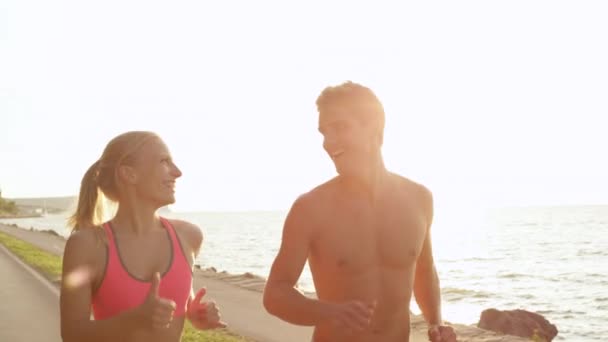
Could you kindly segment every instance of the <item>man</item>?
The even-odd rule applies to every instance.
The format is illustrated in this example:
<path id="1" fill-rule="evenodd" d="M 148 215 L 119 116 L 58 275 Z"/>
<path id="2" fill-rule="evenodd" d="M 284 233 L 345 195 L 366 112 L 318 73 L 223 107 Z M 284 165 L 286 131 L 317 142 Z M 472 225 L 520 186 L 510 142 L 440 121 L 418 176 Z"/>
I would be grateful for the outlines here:
<path id="1" fill-rule="evenodd" d="M 412 290 L 429 326 L 428 334 L 431 341 L 457 341 L 452 327 L 442 325 L 439 283 L 433 259 L 430 232 L 433 211 L 432 194 L 424 187 L 385 169 L 381 153 L 384 125 L 384 111 L 381 103 L 370 89 L 350 81 L 337 86 L 325 88 L 317 100 L 319 115 L 319 130 L 324 139 L 323 146 L 335 165 L 338 176 L 299 197 L 293 205 L 285 221 L 281 246 L 272 267 L 264 293 L 264 305 L 268 312 L 292 324 L 315 326 L 313 341 L 318 342 L 408 341 L 410 333 L 410 314 L 409 307 Z M 318 300 L 305 297 L 295 287 L 307 259 L 312 273 Z"/>

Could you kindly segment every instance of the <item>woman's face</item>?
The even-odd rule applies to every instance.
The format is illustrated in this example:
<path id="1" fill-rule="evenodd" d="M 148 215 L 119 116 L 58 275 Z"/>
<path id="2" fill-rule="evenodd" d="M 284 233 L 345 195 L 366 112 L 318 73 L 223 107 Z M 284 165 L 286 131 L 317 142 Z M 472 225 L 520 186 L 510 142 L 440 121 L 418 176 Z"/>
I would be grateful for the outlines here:
<path id="1" fill-rule="evenodd" d="M 182 174 L 180 170 L 174 163 L 167 147 L 160 138 L 153 138 L 142 146 L 132 167 L 135 181 L 133 183 L 137 198 L 142 201 L 152 203 L 160 208 L 161 207 L 175 202 L 175 182 Z"/>

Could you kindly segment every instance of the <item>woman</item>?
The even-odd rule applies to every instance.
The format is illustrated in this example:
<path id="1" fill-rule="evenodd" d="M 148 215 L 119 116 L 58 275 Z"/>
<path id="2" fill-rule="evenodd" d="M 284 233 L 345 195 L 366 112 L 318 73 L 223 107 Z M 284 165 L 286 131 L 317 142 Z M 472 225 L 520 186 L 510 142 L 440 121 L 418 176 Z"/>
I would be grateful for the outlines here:
<path id="1" fill-rule="evenodd" d="M 214 303 L 199 302 L 206 291 L 202 288 L 194 299 L 192 295 L 192 267 L 202 244 L 203 237 L 200 228 L 186 221 L 165 219 L 156 214 L 157 209 L 175 202 L 174 191 L 175 180 L 183 174 L 173 162 L 166 146 L 155 133 L 135 131 L 121 134 L 109 142 L 100 159 L 89 168 L 82 180 L 77 209 L 70 221 L 73 230 L 66 244 L 63 260 L 63 272 L 60 303 L 61 309 L 61 330 L 63 341 L 143 341 L 176 342 L 180 340 L 186 316 L 199 329 L 225 327 Z M 100 194 L 118 204 L 116 215 L 109 222 L 101 223 L 103 204 Z"/>

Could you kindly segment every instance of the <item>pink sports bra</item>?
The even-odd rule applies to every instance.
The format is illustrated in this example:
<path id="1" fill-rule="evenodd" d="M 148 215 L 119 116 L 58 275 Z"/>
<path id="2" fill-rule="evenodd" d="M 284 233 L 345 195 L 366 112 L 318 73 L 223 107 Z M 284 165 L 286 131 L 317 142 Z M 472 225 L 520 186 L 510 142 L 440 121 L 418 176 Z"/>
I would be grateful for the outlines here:
<path id="1" fill-rule="evenodd" d="M 107 262 L 104 276 L 101 284 L 92 298 L 92 306 L 93 314 L 96 320 L 106 319 L 132 308 L 139 306 L 146 300 L 152 282 L 138 279 L 131 275 L 125 268 L 117 248 L 113 230 L 109 222 L 102 225 L 108 239 Z M 168 271 L 161 275 L 161 280 L 159 288 L 159 297 L 173 300 L 176 304 L 175 316 L 180 316 L 185 313 L 187 304 L 192 288 L 192 269 L 185 255 L 180 242 L 173 227 L 167 219 L 160 217 L 161 221 L 171 241 L 171 259 Z"/>

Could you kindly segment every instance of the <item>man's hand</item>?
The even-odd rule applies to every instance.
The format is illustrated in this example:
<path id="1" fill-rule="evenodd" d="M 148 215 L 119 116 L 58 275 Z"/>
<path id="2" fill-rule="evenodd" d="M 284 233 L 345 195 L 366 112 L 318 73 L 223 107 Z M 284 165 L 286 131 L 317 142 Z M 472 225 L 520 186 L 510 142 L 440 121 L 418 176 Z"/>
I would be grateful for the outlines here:
<path id="1" fill-rule="evenodd" d="M 451 326 L 439 325 L 432 325 L 428 330 L 429 341 L 434 342 L 457 342 L 456 335 L 453 328 Z"/>
<path id="2" fill-rule="evenodd" d="M 168 327 L 173 319 L 173 315 L 176 305 L 174 301 L 162 298 L 160 298 L 158 292 L 160 284 L 160 275 L 157 271 L 153 276 L 152 284 L 145 302 L 138 307 L 138 316 L 140 321 L 144 328 L 163 329 Z"/>
<path id="3" fill-rule="evenodd" d="M 187 317 L 191 322 L 194 327 L 200 330 L 207 329 L 223 328 L 227 326 L 224 322 L 220 321 L 220 316 L 219 309 L 214 301 L 208 302 L 201 302 L 202 297 L 206 294 L 206 288 L 201 288 L 197 293 L 194 299 L 188 304 L 187 313 Z"/>
<path id="4" fill-rule="evenodd" d="M 325 315 L 330 322 L 333 328 L 345 335 L 350 335 L 363 330 L 369 327 L 375 308 L 375 304 L 367 304 L 360 301 L 351 301 L 343 303 L 332 303 L 327 305 Z"/>

